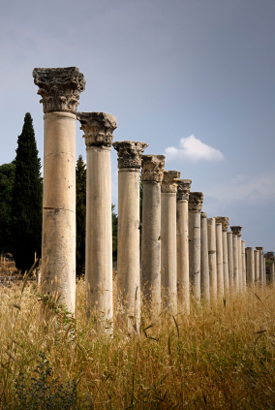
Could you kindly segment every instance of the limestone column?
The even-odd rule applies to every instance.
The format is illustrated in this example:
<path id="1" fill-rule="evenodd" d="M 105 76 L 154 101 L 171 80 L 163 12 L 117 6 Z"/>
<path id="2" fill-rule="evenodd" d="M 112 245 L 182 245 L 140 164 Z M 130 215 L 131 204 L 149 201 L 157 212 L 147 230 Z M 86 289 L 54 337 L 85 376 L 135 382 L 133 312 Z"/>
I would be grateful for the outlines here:
<path id="1" fill-rule="evenodd" d="M 224 297 L 224 281 L 223 262 L 223 253 L 222 232 L 222 225 L 221 223 L 217 223 L 217 218 L 216 220 L 216 244 L 217 264 L 217 287 L 218 297 Z"/>
<path id="2" fill-rule="evenodd" d="M 260 279 L 259 256 L 259 250 L 254 250 L 254 259 L 255 275 L 255 282 L 259 287 L 260 283 Z"/>
<path id="3" fill-rule="evenodd" d="M 246 265 L 245 248 L 245 241 L 243 240 L 241 240 L 241 244 L 242 258 L 242 272 L 243 286 L 242 284 L 244 291 L 246 288 L 247 279 L 246 274 Z"/>
<path id="4" fill-rule="evenodd" d="M 113 137 L 113 132 L 116 128 L 116 121 L 115 116 L 101 112 L 79 112 L 77 117 L 81 124 L 81 128 L 84 133 L 86 148 L 87 175 L 86 210 L 86 255 L 85 278 L 87 313 L 87 318 L 94 317 L 99 318 L 102 323 L 110 329 L 113 313 L 112 272 L 112 225 L 111 202 L 111 161 L 110 156 Z"/>
<path id="5" fill-rule="evenodd" d="M 234 288 L 233 280 L 234 276 L 233 257 L 233 241 L 232 232 L 227 232 L 227 241 L 228 259 L 228 269 L 229 283 L 229 287 L 231 293 Z"/>
<path id="6" fill-rule="evenodd" d="M 201 294 L 201 212 L 203 201 L 204 196 L 202 192 L 191 192 L 189 199 L 189 270 L 191 286 L 191 291 L 193 295 L 196 300 L 200 300 Z"/>
<path id="7" fill-rule="evenodd" d="M 248 247 L 246 248 L 247 258 L 247 282 L 249 286 L 254 285 L 255 279 L 255 275 L 254 256 L 254 248 L 252 247 Z"/>
<path id="8" fill-rule="evenodd" d="M 44 150 L 43 173 L 43 215 L 42 238 L 42 264 L 41 281 L 43 293 L 60 294 L 59 302 L 66 305 L 71 313 L 75 312 L 75 291 L 76 275 L 75 271 L 76 247 L 76 219 L 75 215 L 76 199 L 75 174 L 75 124 L 77 107 L 80 94 L 85 88 L 85 79 L 77 67 L 67 68 L 35 68 L 33 72 L 34 82 L 39 88 L 38 93 L 42 98 L 44 114 Z"/>
<path id="9" fill-rule="evenodd" d="M 209 302 L 210 298 L 209 272 L 208 253 L 208 246 L 207 223 L 207 215 L 205 212 L 201 212 L 201 298 Z"/>
<path id="10" fill-rule="evenodd" d="M 227 217 L 216 217 L 216 222 L 222 224 L 222 237 L 223 257 L 223 269 L 224 283 L 224 287 L 225 293 L 229 293 L 229 279 L 228 258 L 228 251 L 227 234 L 229 223 L 229 218 Z"/>
<path id="11" fill-rule="evenodd" d="M 190 312 L 190 295 L 189 272 L 189 249 L 188 212 L 188 204 L 191 185 L 192 181 L 188 179 L 181 179 L 178 181 L 177 194 L 177 263 L 177 272 L 178 294 L 178 311 L 184 310 L 186 312 Z"/>
<path id="12" fill-rule="evenodd" d="M 274 266 L 275 258 L 273 257 L 271 258 L 270 259 L 270 285 L 273 289 L 274 285 Z"/>
<path id="13" fill-rule="evenodd" d="M 263 285 L 266 286 L 266 257 L 264 253 L 263 256 Z"/>
<path id="14" fill-rule="evenodd" d="M 174 314 L 177 310 L 177 241 L 176 218 L 176 205 L 177 183 L 181 173 L 177 171 L 164 171 L 161 193 L 161 241 L 162 239 L 161 248 L 161 270 L 162 286 L 164 293 L 164 307 Z"/>
<path id="15" fill-rule="evenodd" d="M 150 308 L 157 314 L 161 312 L 161 184 L 163 179 L 163 175 L 165 162 L 165 156 L 161 155 L 142 155 L 142 165 L 141 178 L 143 185 L 143 198 L 142 221 L 142 239 L 141 262 L 141 289 L 145 300 Z"/>
<path id="16" fill-rule="evenodd" d="M 259 252 L 259 282 L 262 287 L 263 283 L 263 247 L 256 247 L 256 248 Z"/>
<path id="17" fill-rule="evenodd" d="M 134 323 L 137 329 L 139 328 L 140 318 L 140 182 L 139 178 L 141 163 L 141 156 L 148 144 L 143 142 L 127 141 L 114 142 L 113 147 L 118 151 L 118 243 L 117 276 L 117 291 L 118 301 L 121 302 L 125 310 L 125 314 L 128 321 L 128 328 L 131 334 Z M 129 318 L 134 316 L 134 322 Z"/>
<path id="18" fill-rule="evenodd" d="M 239 231 L 239 226 L 231 226 L 232 233 L 233 253 L 233 285 L 234 291 L 239 291 L 240 287 L 239 285 L 240 279 L 239 277 L 240 275 L 239 269 L 240 263 L 239 259 L 241 258 L 241 254 L 239 251 L 239 243 L 238 239 Z"/>
<path id="19" fill-rule="evenodd" d="M 216 247 L 216 219 L 214 218 L 208 218 L 207 221 L 208 243 L 208 249 L 209 271 L 209 275 L 210 293 L 213 298 L 217 298 L 217 268 Z"/>

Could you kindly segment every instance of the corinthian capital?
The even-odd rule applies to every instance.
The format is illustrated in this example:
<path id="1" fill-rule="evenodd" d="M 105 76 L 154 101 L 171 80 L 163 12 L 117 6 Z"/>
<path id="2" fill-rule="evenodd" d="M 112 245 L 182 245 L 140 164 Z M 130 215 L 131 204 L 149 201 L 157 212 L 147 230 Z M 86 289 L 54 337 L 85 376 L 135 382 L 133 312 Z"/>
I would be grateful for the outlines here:
<path id="1" fill-rule="evenodd" d="M 162 183 L 161 192 L 164 193 L 177 193 L 177 186 L 178 180 L 180 176 L 180 172 L 178 171 L 170 170 L 172 171 L 164 171 L 163 181 Z"/>
<path id="2" fill-rule="evenodd" d="M 141 180 L 143 181 L 147 181 L 162 182 L 163 178 L 164 169 L 165 163 L 165 156 L 163 155 L 142 155 L 141 160 L 142 158 L 142 163 Z"/>
<path id="3" fill-rule="evenodd" d="M 216 223 L 221 223 L 222 225 L 222 230 L 223 232 L 227 232 L 228 231 L 229 223 L 229 217 L 224 217 L 219 216 L 215 217 L 216 219 Z"/>
<path id="4" fill-rule="evenodd" d="M 81 125 L 80 129 L 84 132 L 85 143 L 87 147 L 92 146 L 104 146 L 111 147 L 113 139 L 113 131 L 117 128 L 116 123 L 116 119 L 113 115 L 102 112 L 77 112 L 77 119 L 80 121 Z"/>
<path id="5" fill-rule="evenodd" d="M 242 226 L 232 226 L 230 227 L 233 234 L 234 235 L 238 235 L 236 236 L 241 237 L 241 234 Z"/>
<path id="6" fill-rule="evenodd" d="M 39 88 L 37 94 L 41 95 L 40 103 L 43 103 L 43 109 L 44 113 L 55 112 L 65 112 L 76 113 L 80 94 L 85 88 L 85 84 L 86 82 L 82 73 L 80 73 L 78 67 L 68 67 L 66 68 L 35 68 L 33 71 L 34 82 Z"/>
<path id="7" fill-rule="evenodd" d="M 126 141 L 117 141 L 112 144 L 115 149 L 118 153 L 118 169 L 129 168 L 133 168 L 140 169 L 141 165 L 141 157 L 144 151 L 144 149 L 148 147 L 148 144 L 144 142 Z"/>
<path id="8" fill-rule="evenodd" d="M 189 201 L 189 197 L 191 186 L 192 180 L 188 179 L 179 179 L 177 182 L 177 199 L 178 201 L 185 200 Z"/>
<path id="9" fill-rule="evenodd" d="M 204 195 L 202 192 L 190 192 L 188 207 L 189 211 L 201 212 L 202 208 L 203 201 Z"/>

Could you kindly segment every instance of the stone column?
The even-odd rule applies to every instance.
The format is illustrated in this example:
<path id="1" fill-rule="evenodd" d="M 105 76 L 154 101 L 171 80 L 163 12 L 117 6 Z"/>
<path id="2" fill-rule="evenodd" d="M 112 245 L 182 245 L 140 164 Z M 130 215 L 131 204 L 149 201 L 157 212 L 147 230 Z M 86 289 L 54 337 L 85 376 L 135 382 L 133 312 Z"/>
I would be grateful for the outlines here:
<path id="1" fill-rule="evenodd" d="M 247 284 L 251 286 L 252 285 L 254 285 L 255 279 L 255 275 L 254 256 L 254 248 L 252 247 L 248 247 L 246 248 L 247 258 Z"/>
<path id="2" fill-rule="evenodd" d="M 205 212 L 201 212 L 201 296 L 203 300 L 209 301 L 210 299 L 210 295 L 209 274 L 208 251 L 208 247 L 207 224 L 207 215 Z"/>
<path id="3" fill-rule="evenodd" d="M 210 293 L 213 298 L 216 298 L 217 294 L 217 268 L 216 247 L 216 219 L 214 218 L 208 218 L 207 221 L 208 243 L 208 249 L 209 271 Z"/>
<path id="4" fill-rule="evenodd" d="M 115 116 L 101 112 L 79 112 L 77 117 L 81 124 L 81 128 L 84 133 L 86 148 L 87 173 L 86 214 L 86 258 L 85 277 L 86 291 L 87 313 L 88 318 L 95 317 L 100 318 L 99 324 L 101 322 L 105 325 L 112 322 L 113 312 L 112 275 L 112 225 L 111 202 L 111 163 L 110 156 L 113 137 L 113 132 L 116 128 L 116 121 Z"/>
<path id="5" fill-rule="evenodd" d="M 141 261 L 141 288 L 145 301 L 155 314 L 159 314 L 161 310 L 161 184 L 163 179 L 163 175 L 165 162 L 165 156 L 161 155 L 142 155 L 142 167 L 141 178 L 143 185 L 143 198 L 142 221 L 142 248 L 141 252 L 142 256 Z"/>
<path id="6" fill-rule="evenodd" d="M 204 196 L 202 192 L 191 192 L 189 199 L 189 270 L 191 286 L 191 291 L 193 295 L 196 300 L 200 300 L 201 294 L 201 212 L 203 201 Z"/>
<path id="7" fill-rule="evenodd" d="M 263 256 L 263 285 L 266 286 L 266 257 L 264 253 Z"/>
<path id="8" fill-rule="evenodd" d="M 262 287 L 263 283 L 263 247 L 256 247 L 256 248 L 259 252 L 259 282 Z"/>
<path id="9" fill-rule="evenodd" d="M 224 287 L 225 293 L 229 293 L 229 279 L 228 258 L 228 251 L 227 234 L 229 223 L 229 218 L 227 217 L 216 217 L 216 222 L 222 224 L 222 236 L 223 256 L 223 269 L 224 283 Z"/>
<path id="10" fill-rule="evenodd" d="M 239 227 L 240 226 L 231 226 L 232 233 L 233 251 L 233 283 L 234 291 L 239 291 L 240 289 L 240 276 L 241 274 L 239 270 L 240 264 L 241 253 L 239 250 L 239 245 L 238 236 L 240 232 Z"/>
<path id="11" fill-rule="evenodd" d="M 216 244 L 217 264 L 217 287 L 218 297 L 224 297 L 224 281 L 223 262 L 223 253 L 222 232 L 222 225 L 221 223 L 217 223 L 217 218 L 216 220 Z"/>
<path id="12" fill-rule="evenodd" d="M 270 259 L 270 285 L 273 289 L 274 285 L 274 266 L 275 258 L 273 257 L 271 258 Z"/>
<path id="13" fill-rule="evenodd" d="M 259 250 L 254 250 L 254 259 L 255 275 L 255 282 L 259 287 L 260 283 L 260 273 L 259 268 L 260 270 L 259 263 Z"/>
<path id="14" fill-rule="evenodd" d="M 75 291 L 76 275 L 75 271 L 76 247 L 76 219 L 75 215 L 76 201 L 75 172 L 75 124 L 77 107 L 80 94 L 85 88 L 85 79 L 77 67 L 67 68 L 35 68 L 33 72 L 34 82 L 39 88 L 38 93 L 42 98 L 44 114 L 44 150 L 43 173 L 43 215 L 42 238 L 42 270 L 41 274 L 42 292 L 54 295 L 60 294 L 59 302 L 66 305 L 71 313 L 75 312 Z"/>
<path id="15" fill-rule="evenodd" d="M 161 260 L 162 285 L 164 293 L 164 307 L 174 314 L 177 310 L 177 241 L 176 218 L 176 205 L 177 183 L 181 173 L 177 171 L 164 171 L 164 175 L 162 184 L 161 195 Z"/>
<path id="16" fill-rule="evenodd" d="M 139 330 L 140 316 L 140 182 L 139 178 L 141 163 L 141 157 L 148 144 L 143 142 L 127 141 L 113 142 L 113 146 L 118 152 L 118 248 L 117 271 L 117 292 L 118 300 L 125 309 L 125 316 L 129 322 L 127 326 L 131 334 L 134 327 Z M 134 317 L 134 321 L 129 318 Z"/>
<path id="17" fill-rule="evenodd" d="M 243 286 L 242 284 L 244 291 L 246 288 L 247 279 L 246 274 L 246 265 L 245 248 L 245 242 L 243 239 L 241 242 L 242 260 L 242 272 Z"/>
<path id="18" fill-rule="evenodd" d="M 185 312 L 189 313 L 190 309 L 190 295 L 189 272 L 189 249 L 188 212 L 188 204 L 191 185 L 192 181 L 188 179 L 181 179 L 178 181 L 177 196 L 177 263 L 177 272 L 178 294 L 178 311 L 184 310 Z"/>
<path id="19" fill-rule="evenodd" d="M 233 280 L 234 276 L 233 257 L 233 241 L 232 232 L 227 232 L 227 241 L 228 259 L 228 269 L 229 283 L 229 287 L 231 293 L 234 287 Z"/>

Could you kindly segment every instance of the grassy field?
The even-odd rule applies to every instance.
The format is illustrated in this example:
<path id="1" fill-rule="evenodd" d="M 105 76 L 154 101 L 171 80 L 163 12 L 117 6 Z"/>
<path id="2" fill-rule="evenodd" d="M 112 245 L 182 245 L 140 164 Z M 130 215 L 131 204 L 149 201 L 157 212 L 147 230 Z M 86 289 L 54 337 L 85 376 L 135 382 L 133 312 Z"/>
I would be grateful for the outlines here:
<path id="1" fill-rule="evenodd" d="M 147 316 L 143 314 L 140 337 L 128 337 L 120 317 L 114 317 L 114 337 L 97 337 L 92 327 L 87 325 L 85 318 L 85 303 L 84 280 L 77 282 L 77 300 L 76 319 L 72 318 L 64 309 L 49 304 L 50 312 L 44 324 L 40 320 L 41 299 L 34 285 L 27 285 L 22 293 L 21 287 L 0 287 L 0 333 L 1 337 L 0 352 L 0 405 L 2 409 L 119 409 L 275 409 L 275 291 L 269 288 L 250 290 L 243 295 L 233 295 L 225 301 L 219 301 L 215 306 L 193 305 L 190 315 L 179 314 L 173 317 L 164 312 L 154 322 Z"/>

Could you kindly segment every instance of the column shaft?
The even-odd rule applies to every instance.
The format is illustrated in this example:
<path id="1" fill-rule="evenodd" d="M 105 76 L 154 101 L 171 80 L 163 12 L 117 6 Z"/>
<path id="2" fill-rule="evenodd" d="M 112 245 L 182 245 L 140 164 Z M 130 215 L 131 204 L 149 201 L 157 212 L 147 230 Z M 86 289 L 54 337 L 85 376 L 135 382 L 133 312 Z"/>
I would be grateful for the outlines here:
<path id="1" fill-rule="evenodd" d="M 239 273 L 238 254 L 238 239 L 237 235 L 232 234 L 233 252 L 233 287 L 234 291 L 239 291 Z"/>
<path id="2" fill-rule="evenodd" d="M 161 205 L 161 238 L 162 242 L 161 247 L 161 263 L 163 295 L 164 307 L 174 314 L 177 310 L 177 236 L 176 213 L 176 204 L 177 182 L 180 175 L 179 171 L 164 171 L 164 176 L 162 184 Z"/>
<path id="3" fill-rule="evenodd" d="M 252 247 L 248 247 L 247 250 L 247 281 L 248 285 L 253 285 L 255 281 L 255 275 L 254 256 L 254 248 Z"/>
<path id="4" fill-rule="evenodd" d="M 143 200 L 142 223 L 141 280 L 141 289 L 143 293 L 144 299 L 152 313 L 158 315 L 161 310 L 161 183 L 163 179 L 164 165 L 165 157 L 161 155 L 142 155 L 142 170 L 141 177 L 143 185 Z"/>
<path id="5" fill-rule="evenodd" d="M 234 273 L 233 260 L 233 241 L 232 232 L 227 232 L 227 240 L 228 258 L 228 270 L 229 282 L 229 286 L 230 292 L 232 292 L 234 287 L 233 282 Z"/>
<path id="6" fill-rule="evenodd" d="M 208 242 L 208 250 L 209 270 L 210 292 L 214 299 L 217 295 L 217 268 L 216 247 L 216 222 L 215 218 L 208 218 L 207 220 Z"/>
<path id="7" fill-rule="evenodd" d="M 258 250 L 254 250 L 254 258 L 255 274 L 255 282 L 259 287 L 260 283 L 260 279 L 259 264 L 259 252 Z"/>
<path id="8" fill-rule="evenodd" d="M 190 295 L 189 272 L 189 241 L 188 218 L 188 203 L 191 184 L 191 180 L 180 179 L 178 182 L 177 199 L 177 271 L 178 295 L 178 310 L 179 312 L 183 310 L 189 314 L 190 308 Z"/>
<path id="9" fill-rule="evenodd" d="M 246 276 L 246 265 L 245 248 L 245 241 L 243 240 L 241 241 L 242 257 L 242 270 L 243 286 L 243 290 L 246 290 L 247 277 Z"/>
<path id="10" fill-rule="evenodd" d="M 209 273 L 208 252 L 208 248 L 207 225 L 207 215 L 205 212 L 201 212 L 201 295 L 203 300 L 209 301 L 210 299 L 210 294 Z"/>
<path id="11" fill-rule="evenodd" d="M 88 146 L 87 149 L 87 173 L 86 214 L 86 257 L 85 276 L 88 318 L 95 313 L 102 315 L 104 319 L 111 320 L 113 315 L 112 273 L 112 226 L 111 203 L 111 166 L 110 157 L 111 147 Z"/>
<path id="12" fill-rule="evenodd" d="M 224 282 L 223 261 L 223 253 L 222 232 L 222 224 L 220 223 L 216 223 L 216 245 L 217 265 L 217 288 L 219 298 L 224 296 Z"/>
<path id="13" fill-rule="evenodd" d="M 200 300 L 201 294 L 201 211 L 203 200 L 203 193 L 199 192 L 191 192 L 189 199 L 189 269 L 191 286 L 191 290 L 193 295 L 196 300 Z"/>
<path id="14" fill-rule="evenodd" d="M 242 259 L 242 248 L 241 237 L 238 237 L 238 279 L 239 281 L 238 286 L 240 291 L 243 291 L 243 276 Z"/>

